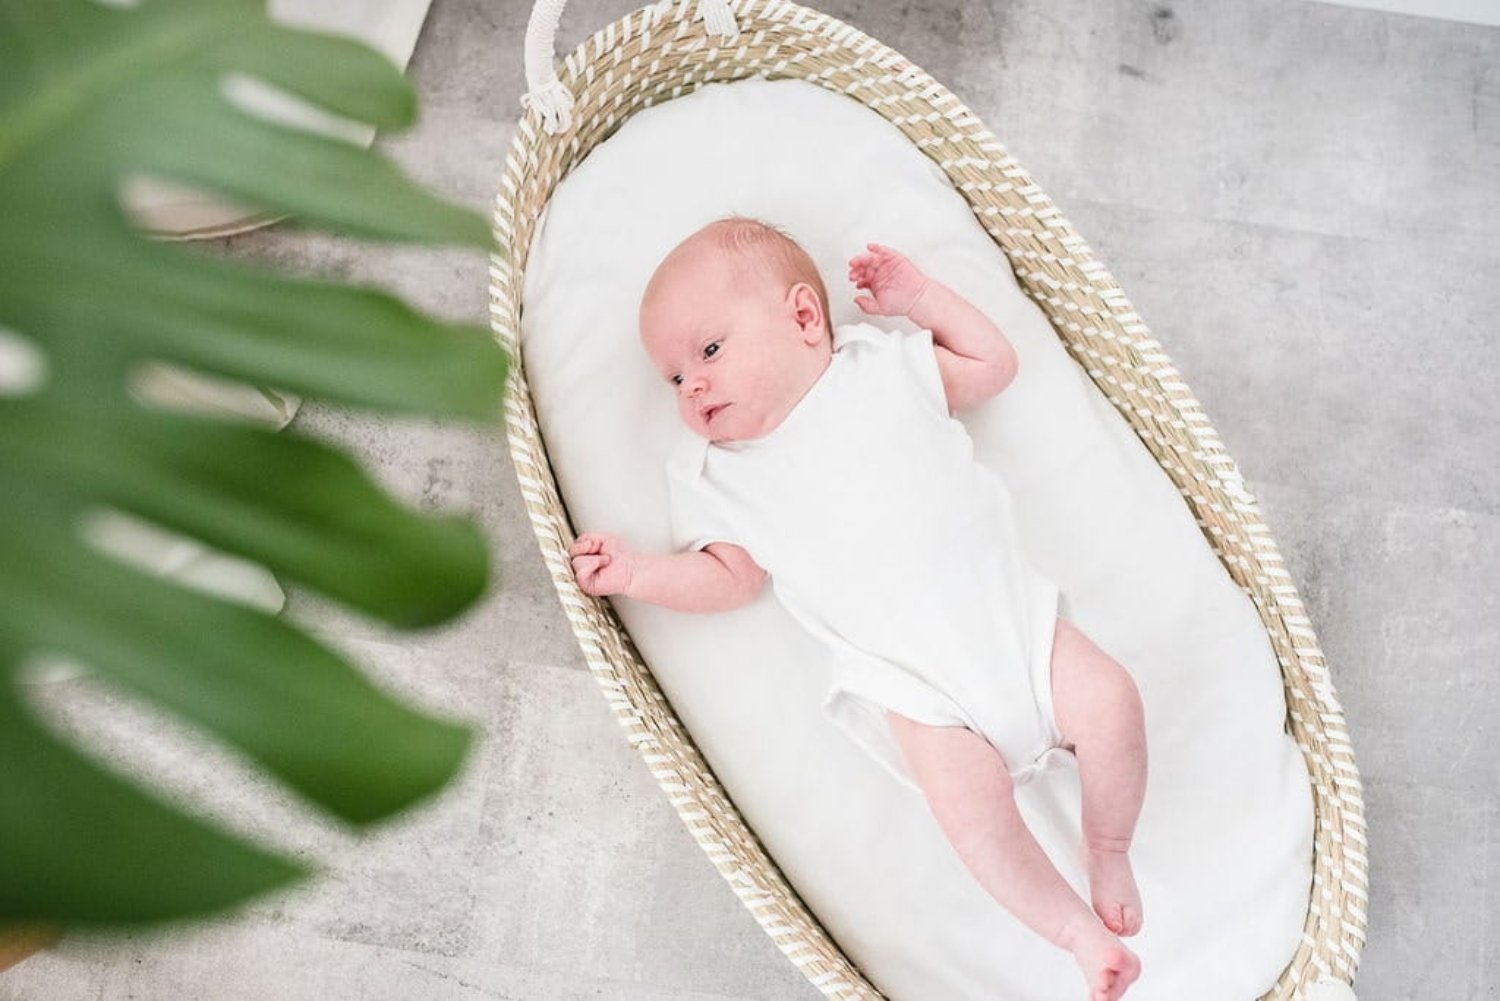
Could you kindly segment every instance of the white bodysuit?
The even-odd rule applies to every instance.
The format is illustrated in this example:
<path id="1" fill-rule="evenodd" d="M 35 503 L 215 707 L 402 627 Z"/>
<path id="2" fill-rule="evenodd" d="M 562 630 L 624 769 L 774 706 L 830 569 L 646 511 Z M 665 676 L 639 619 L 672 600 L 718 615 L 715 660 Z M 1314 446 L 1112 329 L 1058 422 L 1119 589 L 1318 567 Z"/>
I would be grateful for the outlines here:
<path id="1" fill-rule="evenodd" d="M 890 332 L 860 323 L 836 327 L 830 365 L 776 429 L 755 440 L 712 443 L 685 428 L 667 466 L 674 545 L 695 551 L 717 541 L 738 544 L 768 573 L 775 595 L 798 621 L 832 650 L 832 684 L 823 706 L 828 717 L 902 782 L 920 792 L 884 715 L 887 708 L 926 724 L 967 726 L 998 749 L 1018 785 L 1045 767 L 1062 741 L 1052 708 L 1050 658 L 1059 597 L 1057 585 L 1026 564 L 1018 543 L 1009 492 L 998 476 L 975 460 L 967 429 L 949 413 L 930 331 Z"/>

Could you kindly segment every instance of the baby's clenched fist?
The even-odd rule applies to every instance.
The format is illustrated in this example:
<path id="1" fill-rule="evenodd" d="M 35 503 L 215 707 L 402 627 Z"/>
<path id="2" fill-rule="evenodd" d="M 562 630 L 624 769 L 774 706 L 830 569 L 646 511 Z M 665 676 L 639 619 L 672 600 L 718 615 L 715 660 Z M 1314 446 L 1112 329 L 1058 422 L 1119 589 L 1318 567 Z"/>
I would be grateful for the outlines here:
<path id="1" fill-rule="evenodd" d="M 634 568 L 634 553 L 625 546 L 616 535 L 608 533 L 585 533 L 577 538 L 569 550 L 572 567 L 580 587 L 587 594 L 597 596 L 626 593 L 630 585 Z"/>

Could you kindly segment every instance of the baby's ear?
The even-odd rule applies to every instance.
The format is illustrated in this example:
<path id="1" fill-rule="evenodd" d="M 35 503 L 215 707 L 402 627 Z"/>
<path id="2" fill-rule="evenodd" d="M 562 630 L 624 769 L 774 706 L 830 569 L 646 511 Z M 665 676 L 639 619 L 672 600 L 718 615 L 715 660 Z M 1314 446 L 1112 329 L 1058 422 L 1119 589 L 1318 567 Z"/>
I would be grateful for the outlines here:
<path id="1" fill-rule="evenodd" d="M 811 285 L 805 282 L 799 282 L 794 285 L 789 293 L 795 319 L 807 334 L 821 326 L 827 328 L 828 318 L 825 314 L 818 294 Z M 816 337 L 804 336 L 808 344 L 816 343 Z"/>

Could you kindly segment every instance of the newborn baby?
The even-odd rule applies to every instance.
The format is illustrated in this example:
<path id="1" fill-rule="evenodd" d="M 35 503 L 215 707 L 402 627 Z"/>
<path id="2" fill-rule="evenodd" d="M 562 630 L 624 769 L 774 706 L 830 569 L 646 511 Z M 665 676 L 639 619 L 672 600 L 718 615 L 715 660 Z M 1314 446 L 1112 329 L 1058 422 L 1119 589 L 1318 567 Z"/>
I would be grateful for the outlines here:
<path id="1" fill-rule="evenodd" d="M 1141 699 L 1128 672 L 1058 614 L 1058 588 L 1023 560 L 1005 485 L 973 457 L 972 440 L 952 413 L 995 397 L 1017 374 L 1016 350 L 985 314 L 895 251 L 875 244 L 849 262 L 856 304 L 867 315 L 907 317 L 922 330 L 908 334 L 859 323 L 831 328 L 825 286 L 807 252 L 777 229 L 755 220 L 729 216 L 700 229 L 665 256 L 648 283 L 639 311 L 644 349 L 676 397 L 686 431 L 667 468 L 677 554 L 636 553 L 609 533 L 585 533 L 569 550 L 580 587 L 590 595 L 619 594 L 685 611 L 724 611 L 748 604 L 770 583 L 787 610 L 831 649 L 834 684 L 824 707 L 833 721 L 898 779 L 919 790 L 968 869 L 991 896 L 1034 932 L 1075 955 L 1095 1001 L 1115 1001 L 1139 975 L 1140 961 L 1120 940 L 1141 928 L 1142 906 L 1127 855 L 1145 789 L 1146 755 Z M 1083 860 L 1093 907 L 1084 903 L 1052 865 L 1020 817 L 1011 790 L 1066 753 L 1076 754 L 1082 787 Z"/>

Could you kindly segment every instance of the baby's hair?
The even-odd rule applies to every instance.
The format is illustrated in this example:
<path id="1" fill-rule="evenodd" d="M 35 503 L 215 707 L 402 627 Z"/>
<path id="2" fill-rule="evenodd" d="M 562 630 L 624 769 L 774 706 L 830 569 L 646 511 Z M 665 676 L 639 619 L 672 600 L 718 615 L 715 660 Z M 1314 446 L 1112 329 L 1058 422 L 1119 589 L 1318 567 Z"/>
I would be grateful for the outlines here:
<path id="1" fill-rule="evenodd" d="M 824 322 L 831 336 L 832 323 L 826 286 L 814 262 L 798 242 L 780 227 L 746 216 L 732 214 L 705 225 L 702 232 L 710 236 L 718 248 L 732 253 L 739 262 L 748 261 L 751 266 L 787 289 L 800 282 L 805 282 L 814 289 L 822 309 Z"/>

